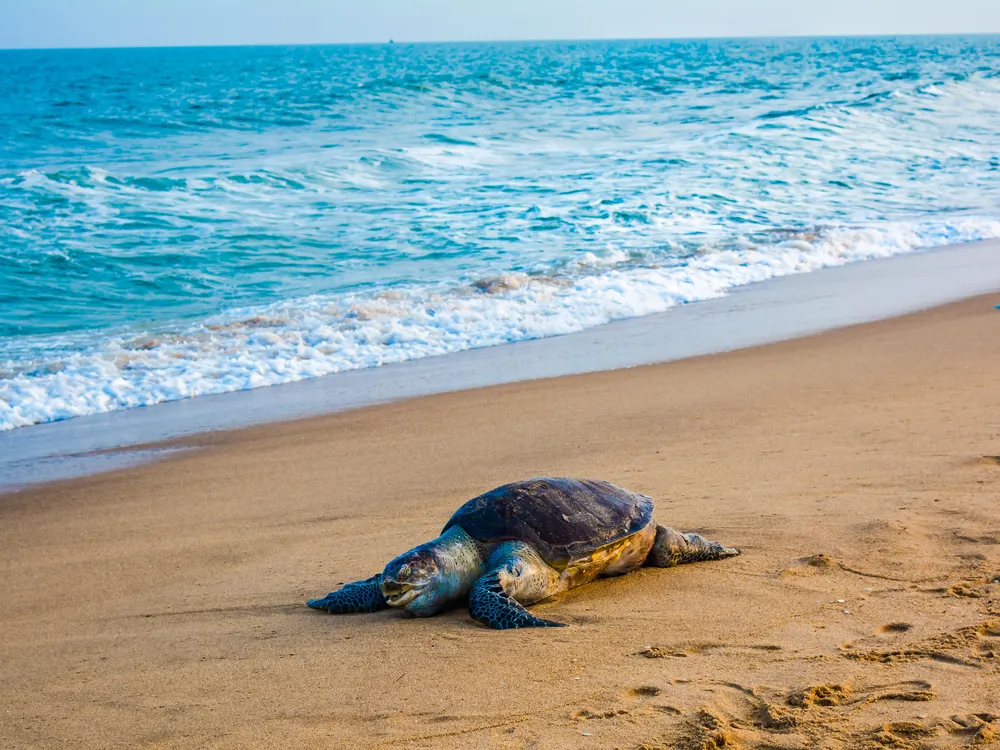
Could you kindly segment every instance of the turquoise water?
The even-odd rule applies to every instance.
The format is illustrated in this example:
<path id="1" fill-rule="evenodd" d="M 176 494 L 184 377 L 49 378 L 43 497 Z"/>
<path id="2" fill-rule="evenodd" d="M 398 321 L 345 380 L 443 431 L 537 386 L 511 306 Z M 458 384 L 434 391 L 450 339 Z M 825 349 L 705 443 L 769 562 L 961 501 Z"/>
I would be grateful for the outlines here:
<path id="1" fill-rule="evenodd" d="M 0 52 L 0 429 L 195 396 L 273 384 L 458 350 L 565 333 L 716 296 L 740 284 L 938 245 L 1000 235 L 1000 37 L 980 36 L 883 39 L 749 40 Z"/>

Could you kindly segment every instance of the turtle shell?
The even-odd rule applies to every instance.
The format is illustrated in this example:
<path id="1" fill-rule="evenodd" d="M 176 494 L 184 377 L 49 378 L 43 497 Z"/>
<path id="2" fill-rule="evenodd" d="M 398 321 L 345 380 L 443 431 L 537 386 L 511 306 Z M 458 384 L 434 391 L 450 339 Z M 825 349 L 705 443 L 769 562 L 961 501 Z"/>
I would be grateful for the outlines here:
<path id="1" fill-rule="evenodd" d="M 549 563 L 559 563 L 589 555 L 601 547 L 638 532 L 651 522 L 653 510 L 653 499 L 606 481 L 564 478 L 536 478 L 505 485 L 471 499 L 456 511 L 444 527 L 444 531 L 457 525 L 474 538 L 484 543 L 518 540 L 528 543 Z"/>

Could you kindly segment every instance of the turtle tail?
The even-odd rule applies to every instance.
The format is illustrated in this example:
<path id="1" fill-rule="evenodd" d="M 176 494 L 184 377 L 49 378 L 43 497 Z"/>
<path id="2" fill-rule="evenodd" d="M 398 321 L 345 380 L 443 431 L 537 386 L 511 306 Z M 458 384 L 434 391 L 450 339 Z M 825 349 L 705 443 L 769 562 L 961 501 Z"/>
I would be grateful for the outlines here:
<path id="1" fill-rule="evenodd" d="M 565 624 L 538 618 L 533 615 L 507 593 L 501 579 L 500 571 L 493 571 L 477 581 L 469 594 L 469 612 L 474 619 L 491 628 L 499 630 L 541 627 L 564 627 Z"/>
<path id="2" fill-rule="evenodd" d="M 381 590 L 382 573 L 365 580 L 349 583 L 338 591 L 330 593 L 324 598 L 308 600 L 307 605 L 312 608 L 335 614 L 354 613 L 369 613 L 389 608 Z"/>
<path id="3" fill-rule="evenodd" d="M 742 554 L 739 549 L 725 546 L 695 533 L 684 533 L 658 524 L 654 545 L 646 561 L 646 565 L 658 567 L 669 567 L 689 563 L 724 559 Z"/>

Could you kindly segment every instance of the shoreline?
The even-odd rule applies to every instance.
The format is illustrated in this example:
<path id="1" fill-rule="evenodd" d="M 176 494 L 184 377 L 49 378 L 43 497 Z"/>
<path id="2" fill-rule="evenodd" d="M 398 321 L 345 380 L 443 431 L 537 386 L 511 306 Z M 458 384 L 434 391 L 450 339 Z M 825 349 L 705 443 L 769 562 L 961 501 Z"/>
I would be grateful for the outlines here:
<path id="1" fill-rule="evenodd" d="M 1000 240 L 987 240 L 931 249 L 778 278 L 733 289 L 724 297 L 677 307 L 663 313 L 619 321 L 576 333 L 466 351 L 342 373 L 276 386 L 187 399 L 0 432 L 0 496 L 34 484 L 90 475 L 141 464 L 169 453 L 135 448 L 186 439 L 213 432 L 305 418 L 445 392 L 667 362 L 792 339 L 855 324 L 890 318 L 1000 289 Z"/>
<path id="2" fill-rule="evenodd" d="M 211 434 L 202 449 L 141 467 L 28 489 L 0 502 L 0 564 L 5 572 L 5 606 L 0 616 L 0 697 L 7 708 L 0 735 L 3 746 L 277 746 L 587 748 L 628 747 L 905 747 L 915 736 L 938 748 L 987 743 L 1000 734 L 1000 545 L 997 341 L 1000 319 L 987 298 L 980 297 L 909 315 L 768 345 L 668 363 L 434 395 L 307 419 Z M 308 610 L 304 600 L 374 573 L 392 556 L 435 535 L 461 501 L 508 480 L 546 474 L 605 478 L 655 498 L 657 520 L 743 548 L 741 557 L 597 581 L 533 608 L 537 615 L 570 624 L 562 629 L 498 633 L 477 626 L 462 608 L 424 621 L 393 612 L 337 617 Z"/>

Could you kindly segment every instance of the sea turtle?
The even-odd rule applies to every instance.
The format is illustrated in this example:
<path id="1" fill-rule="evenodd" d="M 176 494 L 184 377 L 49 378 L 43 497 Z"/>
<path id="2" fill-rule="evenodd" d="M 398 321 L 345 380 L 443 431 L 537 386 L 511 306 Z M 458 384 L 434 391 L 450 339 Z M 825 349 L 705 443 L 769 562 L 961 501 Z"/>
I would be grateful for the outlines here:
<path id="1" fill-rule="evenodd" d="M 332 613 L 372 612 L 390 607 L 402 608 L 417 616 L 431 616 L 468 595 L 470 616 L 493 629 L 563 626 L 534 616 L 523 607 L 604 576 L 622 575 L 644 566 L 666 567 L 698 561 L 723 559 L 740 554 L 738 549 L 727 547 L 693 533 L 682 533 L 654 522 L 652 499 L 606 481 L 563 478 L 535 478 L 502 486 L 468 501 L 449 519 L 440 536 L 391 560 L 380 575 L 349 584 L 321 599 L 310 600 L 307 606 Z"/>

